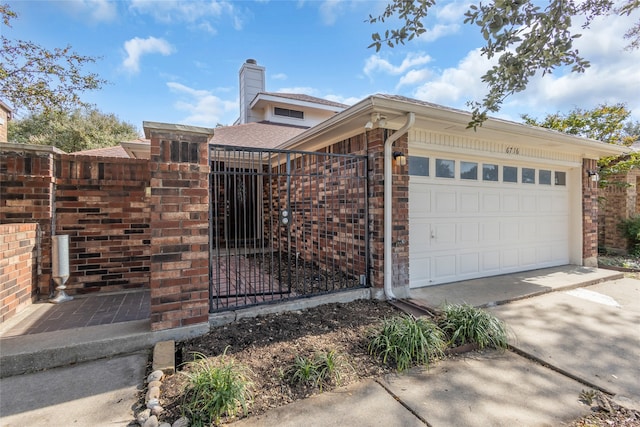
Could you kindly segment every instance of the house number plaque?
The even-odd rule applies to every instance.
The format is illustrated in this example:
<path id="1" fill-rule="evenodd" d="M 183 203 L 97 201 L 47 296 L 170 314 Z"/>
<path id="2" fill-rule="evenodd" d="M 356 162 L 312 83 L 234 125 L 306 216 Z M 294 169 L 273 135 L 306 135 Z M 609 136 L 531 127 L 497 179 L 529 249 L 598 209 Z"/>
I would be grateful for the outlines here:
<path id="1" fill-rule="evenodd" d="M 517 155 L 521 154 L 520 153 L 520 151 L 519 147 L 509 146 L 505 149 L 506 154 Z"/>

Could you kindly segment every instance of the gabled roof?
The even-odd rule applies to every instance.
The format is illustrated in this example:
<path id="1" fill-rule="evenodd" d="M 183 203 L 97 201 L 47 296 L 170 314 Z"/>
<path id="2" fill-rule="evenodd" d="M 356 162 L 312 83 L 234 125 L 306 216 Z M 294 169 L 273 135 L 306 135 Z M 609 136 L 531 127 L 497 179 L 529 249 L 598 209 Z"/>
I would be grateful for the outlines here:
<path id="1" fill-rule="evenodd" d="M 265 95 L 284 98 L 296 101 L 306 102 L 319 104 L 334 107 L 341 109 L 345 109 L 349 107 L 349 105 L 344 104 L 304 94 L 281 93 L 279 92 L 259 92 L 256 98 L 261 95 Z"/>
<path id="2" fill-rule="evenodd" d="M 129 158 L 130 157 L 126 150 L 120 145 L 117 146 L 100 148 L 84 150 L 75 152 L 69 154 L 76 155 L 96 156 L 101 157 Z"/>
<path id="3" fill-rule="evenodd" d="M 257 122 L 238 125 L 221 127 L 215 128 L 211 144 L 258 148 L 275 148 L 290 139 L 304 132 L 307 128 L 267 122 Z"/>

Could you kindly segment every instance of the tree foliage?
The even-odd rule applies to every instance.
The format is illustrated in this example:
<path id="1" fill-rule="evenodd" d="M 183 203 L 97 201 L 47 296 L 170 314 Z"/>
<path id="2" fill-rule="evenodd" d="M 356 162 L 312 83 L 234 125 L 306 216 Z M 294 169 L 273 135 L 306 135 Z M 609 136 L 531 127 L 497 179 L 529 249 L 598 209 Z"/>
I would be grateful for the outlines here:
<path id="1" fill-rule="evenodd" d="M 486 44 L 481 49 L 481 54 L 490 59 L 496 57 L 498 63 L 490 68 L 481 78 L 487 84 L 488 90 L 482 101 L 469 101 L 468 106 L 472 109 L 473 117 L 468 127 L 475 128 L 483 123 L 489 113 L 497 112 L 507 97 L 526 89 L 530 79 L 538 73 L 547 74 L 560 67 L 570 67 L 572 72 L 583 72 L 590 64 L 579 53 L 572 43 L 582 34 L 576 33 L 572 27 L 573 20 L 578 18 L 585 22 L 581 27 L 586 30 L 595 17 L 613 15 L 628 15 L 640 8 L 640 0 L 624 0 L 620 3 L 609 0 L 588 0 L 584 1 L 562 0 L 549 0 L 545 2 L 528 0 L 491 0 L 470 5 L 465 14 L 464 23 L 478 26 Z M 373 32 L 371 46 L 378 51 L 385 45 L 392 48 L 427 32 L 424 23 L 431 8 L 436 5 L 436 0 L 391 0 L 382 14 L 378 16 L 369 15 L 368 23 L 385 22 L 393 18 L 401 20 L 400 28 L 386 30 L 383 35 Z M 630 41 L 628 49 L 640 48 L 640 21 L 624 34 Z"/>
<path id="2" fill-rule="evenodd" d="M 22 119 L 10 121 L 8 129 L 8 141 L 13 142 L 46 145 L 52 145 L 66 152 L 72 152 L 96 148 L 108 147 L 117 145 L 121 142 L 135 139 L 139 136 L 135 126 L 121 121 L 113 114 L 106 114 L 94 109 L 84 108 L 68 112 L 34 113 Z"/>
<path id="3" fill-rule="evenodd" d="M 576 108 L 566 114 L 548 114 L 542 121 L 526 115 L 521 116 L 527 124 L 552 129 L 570 134 L 589 138 L 613 144 L 628 146 L 640 140 L 640 122 L 635 122 L 628 120 L 630 113 L 623 104 L 617 104 L 611 105 L 603 104 L 590 110 Z M 635 151 L 625 156 L 619 157 L 608 157 L 599 160 L 600 176 L 600 186 L 615 185 L 614 175 L 626 172 L 632 168 L 640 168 L 640 152 Z"/>
<path id="4" fill-rule="evenodd" d="M 7 4 L 0 4 L 0 12 L 4 28 L 0 37 L 2 48 L 0 52 L 0 98 L 9 103 L 17 110 L 23 109 L 28 111 L 49 114 L 55 111 L 70 110 L 81 106 L 86 107 L 90 106 L 81 100 L 80 96 L 84 91 L 99 89 L 106 81 L 99 78 L 97 74 L 83 72 L 83 67 L 96 61 L 94 57 L 80 55 L 72 50 L 70 46 L 50 50 L 30 41 L 10 39 L 4 35 L 11 26 L 11 20 L 18 16 Z"/>

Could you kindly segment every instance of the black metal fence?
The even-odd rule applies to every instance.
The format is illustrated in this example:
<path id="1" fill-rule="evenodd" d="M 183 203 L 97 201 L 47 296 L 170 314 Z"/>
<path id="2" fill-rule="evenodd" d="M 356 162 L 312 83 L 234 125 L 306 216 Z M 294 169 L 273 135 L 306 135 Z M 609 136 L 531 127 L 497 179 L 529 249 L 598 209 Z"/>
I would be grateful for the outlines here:
<path id="1" fill-rule="evenodd" d="M 211 168 L 210 185 L 210 254 L 210 306 L 211 312 L 367 286 L 368 257 L 367 156 L 279 150 L 268 150 L 212 145 L 208 151 Z"/>

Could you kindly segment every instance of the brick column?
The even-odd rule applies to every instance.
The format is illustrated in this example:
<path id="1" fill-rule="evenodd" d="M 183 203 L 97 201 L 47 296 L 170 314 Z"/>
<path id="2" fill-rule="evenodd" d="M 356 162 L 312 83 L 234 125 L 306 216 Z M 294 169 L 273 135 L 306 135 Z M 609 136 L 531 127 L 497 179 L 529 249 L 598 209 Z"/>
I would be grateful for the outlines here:
<path id="1" fill-rule="evenodd" d="M 375 129 L 367 133 L 368 141 L 368 153 L 370 165 L 369 186 L 369 207 L 371 283 L 374 288 L 374 297 L 383 298 L 384 278 L 384 141 L 393 131 L 382 129 Z M 399 298 L 408 295 L 409 279 L 409 240 L 408 205 L 409 201 L 408 188 L 408 166 L 400 166 L 394 163 L 392 168 L 393 182 L 393 229 L 392 233 L 393 279 L 394 292 Z M 403 135 L 394 144 L 392 151 L 401 151 L 407 155 L 407 135 Z"/>
<path id="2" fill-rule="evenodd" d="M 582 171 L 583 217 L 583 265 L 590 267 L 597 267 L 598 243 L 598 182 L 592 181 L 588 174 L 588 170 L 598 170 L 597 160 L 593 159 L 584 159 Z"/>
<path id="3" fill-rule="evenodd" d="M 209 186 L 208 143 L 213 134 L 213 129 L 158 123 L 144 122 L 145 136 L 150 139 L 151 215 L 151 257 L 150 280 L 151 306 L 151 330 L 167 329 L 208 322 L 209 304 Z"/>

